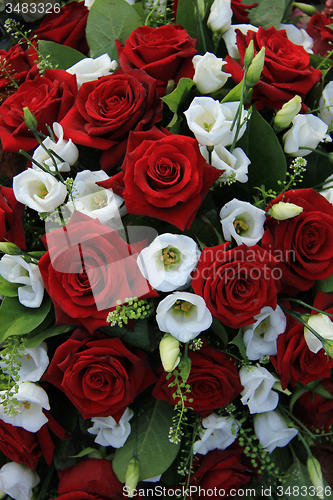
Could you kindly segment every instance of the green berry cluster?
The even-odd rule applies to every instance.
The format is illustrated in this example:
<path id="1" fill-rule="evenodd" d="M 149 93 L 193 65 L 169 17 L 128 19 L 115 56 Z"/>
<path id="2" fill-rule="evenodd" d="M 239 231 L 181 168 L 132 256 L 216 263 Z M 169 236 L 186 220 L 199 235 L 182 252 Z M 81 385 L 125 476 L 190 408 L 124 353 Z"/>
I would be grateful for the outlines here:
<path id="1" fill-rule="evenodd" d="M 19 372 L 21 365 L 21 359 L 25 348 L 23 340 L 18 337 L 11 337 L 6 340 L 1 351 L 2 362 L 5 366 L 0 374 L 0 387 L 1 393 L 0 398 L 0 402 L 4 407 L 4 413 L 14 417 L 19 413 L 18 408 L 20 407 L 20 403 L 15 397 L 19 389 L 18 383 L 19 379 Z"/>
<path id="2" fill-rule="evenodd" d="M 140 300 L 136 297 L 125 298 L 123 305 L 121 300 L 117 300 L 116 304 L 117 304 L 116 308 L 108 313 L 106 320 L 110 325 L 112 327 L 117 325 L 122 328 L 124 324 L 126 325 L 130 319 L 142 319 L 147 318 L 153 315 L 155 311 L 155 306 L 154 302 L 143 299 Z"/>

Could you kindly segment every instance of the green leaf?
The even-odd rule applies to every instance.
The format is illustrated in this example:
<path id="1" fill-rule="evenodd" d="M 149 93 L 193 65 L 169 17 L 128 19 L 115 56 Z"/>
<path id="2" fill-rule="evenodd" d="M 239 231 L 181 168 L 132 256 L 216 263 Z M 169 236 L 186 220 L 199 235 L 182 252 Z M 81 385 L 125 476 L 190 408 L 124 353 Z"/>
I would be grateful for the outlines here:
<path id="1" fill-rule="evenodd" d="M 86 57 L 80 52 L 74 49 L 51 41 L 39 40 L 38 45 L 38 49 L 42 56 L 48 60 L 52 65 L 54 67 L 58 69 L 67 69 Z"/>
<path id="2" fill-rule="evenodd" d="M 52 303 L 50 299 L 46 299 L 39 308 L 29 308 L 22 305 L 16 297 L 5 297 L 2 302 L 0 309 L 0 342 L 4 341 L 7 337 L 15 335 L 24 335 L 31 332 L 33 330 L 45 319 L 51 308 Z"/>
<path id="3" fill-rule="evenodd" d="M 243 334 L 242 328 L 240 328 L 237 335 L 233 340 L 229 342 L 229 344 L 233 344 L 237 346 L 239 350 L 241 355 L 245 361 L 249 361 L 248 360 L 246 353 L 246 348 L 244 343 Z"/>
<path id="4" fill-rule="evenodd" d="M 157 347 L 158 343 L 158 338 L 156 334 L 155 329 L 149 323 L 147 319 L 139 319 L 135 321 L 133 329 L 127 328 L 125 324 L 123 327 L 116 326 L 112 327 L 101 327 L 100 330 L 105 333 L 112 338 L 120 338 L 123 342 L 148 351 L 153 351 Z"/>
<path id="5" fill-rule="evenodd" d="M 125 475 L 128 464 L 134 453 L 135 443 L 137 440 L 137 458 L 139 459 L 141 470 L 140 481 L 161 474 L 166 471 L 175 459 L 179 449 L 180 445 L 170 443 L 168 436 L 174 414 L 173 407 L 164 401 L 151 399 L 142 407 L 138 417 L 138 422 L 131 421 L 132 431 L 124 446 L 116 450 L 113 462 L 113 469 L 118 478 L 121 482 L 125 482 Z"/>
<path id="6" fill-rule="evenodd" d="M 213 318 L 213 322 L 212 323 L 211 328 L 214 332 L 220 339 L 224 345 L 225 347 L 228 343 L 228 334 L 225 328 L 220 321 L 215 318 Z"/>
<path id="7" fill-rule="evenodd" d="M 333 273 L 330 277 L 324 280 L 320 280 L 315 283 L 315 289 L 321 291 L 325 293 L 329 293 L 333 292 Z"/>
<path id="8" fill-rule="evenodd" d="M 102 456 L 97 449 L 90 447 L 84 448 L 81 452 L 76 455 L 69 457 L 72 458 L 80 458 L 89 454 L 90 458 L 102 458 Z"/>
<path id="9" fill-rule="evenodd" d="M 192 88 L 195 84 L 192 79 L 188 78 L 181 78 L 176 88 L 171 93 L 166 96 L 162 98 L 162 101 L 167 104 L 167 105 L 172 112 L 177 113 L 179 107 L 183 105 L 189 97 Z"/>
<path id="10" fill-rule="evenodd" d="M 115 41 L 118 40 L 123 43 L 135 29 L 143 24 L 142 19 L 135 9 L 124 0 L 114 0 L 107 2 L 104 0 L 95 0 L 90 10 L 87 21 L 86 34 L 87 39 L 90 50 L 91 56 L 95 58 L 107 52 L 111 59 L 118 59 Z"/>
<path id="11" fill-rule="evenodd" d="M 177 10 L 177 15 L 176 22 L 186 29 L 189 35 L 193 38 L 198 38 L 196 6 L 195 0 L 179 0 Z"/>
<path id="12" fill-rule="evenodd" d="M 285 7 L 285 0 L 259 0 L 258 6 L 250 11 L 249 15 L 251 24 L 257 26 L 261 26 L 266 29 L 273 25 L 277 30 L 283 18 Z"/>
<path id="13" fill-rule="evenodd" d="M 221 103 L 227 102 L 240 101 L 242 88 L 243 84 L 243 80 L 240 82 L 228 92 L 228 93 L 221 101 Z M 253 89 L 250 89 L 245 100 L 245 102 L 250 102 L 253 91 Z"/>
<path id="14" fill-rule="evenodd" d="M 7 297 L 17 297 L 18 293 L 17 290 L 19 286 L 19 285 L 6 281 L 1 275 L 0 278 L 0 295 L 3 295 Z"/>
<path id="15" fill-rule="evenodd" d="M 28 337 L 25 341 L 25 346 L 30 348 L 39 346 L 43 341 L 47 339 L 61 334 L 68 333 L 76 327 L 72 325 L 61 325 L 57 327 L 53 326 L 45 329 L 39 333 Z"/>
<path id="16" fill-rule="evenodd" d="M 270 189 L 279 190 L 278 180 L 285 180 L 287 166 L 284 152 L 272 128 L 255 108 L 247 125 L 247 129 L 243 137 L 237 143 L 245 152 L 251 161 L 248 174 L 248 185 L 249 189 L 253 189 L 258 186 L 265 185 L 266 190 Z M 263 147 L 258 147 L 259 143 Z"/>

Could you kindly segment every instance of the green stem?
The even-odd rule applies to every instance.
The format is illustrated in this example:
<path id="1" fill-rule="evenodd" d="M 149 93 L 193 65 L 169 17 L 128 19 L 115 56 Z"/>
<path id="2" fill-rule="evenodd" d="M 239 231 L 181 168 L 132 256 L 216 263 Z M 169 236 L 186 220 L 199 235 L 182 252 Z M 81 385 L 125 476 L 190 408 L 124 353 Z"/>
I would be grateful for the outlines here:
<path id="1" fill-rule="evenodd" d="M 319 340 L 323 343 L 325 340 L 324 338 L 306 322 L 303 320 L 302 315 L 285 307 L 281 305 L 279 306 L 292 317 L 298 321 L 304 326 Z"/>
<path id="2" fill-rule="evenodd" d="M 281 299 L 281 301 L 288 300 L 288 301 L 297 303 L 307 308 L 315 311 L 326 315 L 332 317 L 333 317 L 333 314 L 332 314 L 316 308 L 298 299 L 293 298 L 290 298 L 286 299 Z"/>
<path id="3" fill-rule="evenodd" d="M 199 10 L 198 0 L 195 0 L 196 5 L 197 23 L 199 30 L 202 46 L 204 53 L 208 52 L 207 51 L 205 38 L 204 36 L 202 22 Z"/>

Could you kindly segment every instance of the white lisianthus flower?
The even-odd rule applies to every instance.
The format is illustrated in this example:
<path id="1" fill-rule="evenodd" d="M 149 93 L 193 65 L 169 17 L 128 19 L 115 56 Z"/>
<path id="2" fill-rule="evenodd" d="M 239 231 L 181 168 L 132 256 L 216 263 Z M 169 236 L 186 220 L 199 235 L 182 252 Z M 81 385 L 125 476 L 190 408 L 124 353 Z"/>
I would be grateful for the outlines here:
<path id="1" fill-rule="evenodd" d="M 333 340 L 333 323 L 329 316 L 319 313 L 320 314 L 310 316 L 307 321 L 307 324 L 314 330 L 322 337 L 327 340 Z M 308 347 L 311 352 L 316 353 L 320 351 L 323 347 L 322 342 L 306 327 L 304 327 L 304 337 Z"/>
<path id="2" fill-rule="evenodd" d="M 222 417 L 212 412 L 210 415 L 202 420 L 202 424 L 203 430 L 199 432 L 200 439 L 194 443 L 193 449 L 194 453 L 199 453 L 204 455 L 213 450 L 216 449 L 224 450 L 234 442 L 237 436 L 237 433 L 240 427 L 238 424 L 229 417 Z"/>
<path id="3" fill-rule="evenodd" d="M 319 102 L 319 106 L 323 109 L 320 110 L 320 119 L 328 125 L 332 124 L 333 118 L 333 81 L 330 81 L 325 87 L 323 90 L 322 95 Z"/>
<path id="4" fill-rule="evenodd" d="M 160 331 L 169 333 L 179 341 L 185 343 L 195 338 L 203 331 L 207 330 L 212 325 L 212 316 L 203 298 L 194 294 L 186 292 L 174 292 L 161 301 L 158 306 L 156 312 L 156 318 Z"/>
<path id="5" fill-rule="evenodd" d="M 306 52 L 313 54 L 312 48 L 314 43 L 313 39 L 303 28 L 299 29 L 295 25 L 291 24 L 285 24 L 281 23 L 278 29 L 281 30 L 285 30 L 287 36 L 290 41 L 296 45 L 302 46 Z"/>
<path id="6" fill-rule="evenodd" d="M 123 414 L 118 424 L 116 422 L 113 417 L 96 417 L 91 419 L 93 426 L 87 430 L 91 434 L 96 435 L 95 442 L 105 447 L 107 446 L 111 446 L 115 448 L 122 448 L 131 432 L 130 419 L 133 417 L 134 413 L 128 406 Z"/>
<path id="7" fill-rule="evenodd" d="M 220 212 L 221 222 L 225 240 L 230 242 L 231 238 L 235 239 L 238 245 L 245 244 L 249 246 L 255 245 L 262 237 L 264 233 L 264 225 L 266 218 L 266 213 L 262 210 L 249 203 L 234 199 L 223 206 Z"/>
<path id="8" fill-rule="evenodd" d="M 297 216 L 301 213 L 303 212 L 303 207 L 301 207 L 295 204 L 283 202 L 282 201 L 278 203 L 273 205 L 272 205 L 270 213 L 272 217 L 276 219 L 277 220 L 285 220 L 296 217 Z"/>
<path id="9" fill-rule="evenodd" d="M 233 59 L 239 59 L 240 55 L 238 49 L 236 39 L 237 41 L 237 30 L 239 30 L 246 35 L 248 31 L 253 31 L 258 32 L 258 27 L 248 24 L 239 24 L 237 25 L 232 25 L 228 30 L 223 33 L 222 37 L 226 45 L 228 53 Z"/>
<path id="10" fill-rule="evenodd" d="M 239 101 L 222 103 L 209 97 L 195 97 L 187 111 L 184 112 L 187 120 L 188 126 L 195 136 L 200 145 L 211 146 L 221 144 L 225 146 L 232 144 L 236 130 L 236 126 L 231 132 L 230 130 L 233 120 L 239 105 Z M 246 123 L 240 128 L 239 139 L 244 134 L 246 127 Z M 241 121 L 243 122 L 247 115 L 247 111 L 243 108 Z"/>
<path id="11" fill-rule="evenodd" d="M 49 359 L 47 353 L 47 345 L 44 341 L 40 346 L 36 347 L 28 348 L 24 349 L 22 356 L 20 360 L 21 365 L 18 372 L 19 379 L 18 383 L 27 382 L 35 382 L 39 381 L 46 369 L 49 363 Z M 0 361 L 0 368 L 6 373 L 8 373 L 8 368 L 6 362 Z"/>
<path id="12" fill-rule="evenodd" d="M 8 495 L 15 500 L 29 500 L 33 497 L 32 489 L 39 484 L 40 480 L 38 474 L 34 471 L 30 470 L 27 466 L 13 462 L 9 462 L 0 469 L 0 491 Z"/>
<path id="13" fill-rule="evenodd" d="M 198 247 L 194 240 L 188 236 L 166 233 L 159 236 L 147 247 L 142 250 L 138 256 L 137 263 L 140 270 L 143 275 L 154 289 L 165 292 L 169 292 L 177 289 L 190 287 L 191 279 L 191 273 L 195 267 L 200 257 L 200 252 Z"/>
<path id="14" fill-rule="evenodd" d="M 231 21 L 233 13 L 231 7 L 231 0 L 215 0 L 211 6 L 210 13 L 207 21 L 207 25 L 214 33 L 217 32 L 222 33 L 229 29 L 231 25 Z"/>
<path id="15" fill-rule="evenodd" d="M 13 187 L 15 198 L 23 204 L 38 212 L 52 212 L 65 201 L 67 194 L 67 189 L 65 185 L 57 180 L 54 176 L 41 170 L 35 170 L 30 168 L 17 175 L 13 179 Z"/>
<path id="16" fill-rule="evenodd" d="M 43 142 L 43 145 L 48 149 L 54 152 L 64 160 L 62 163 L 57 157 L 53 157 L 59 171 L 60 172 L 70 172 L 70 166 L 74 164 L 78 159 L 79 153 L 78 149 L 71 139 L 67 140 L 64 140 L 63 135 L 63 127 L 58 123 L 54 121 L 53 126 L 54 135 L 59 139 L 55 143 L 50 137 L 46 137 Z M 40 144 L 34 152 L 32 158 L 42 165 L 48 167 L 53 173 L 56 170 L 52 159 L 50 156 Z M 33 163 L 33 169 L 40 171 L 41 169 Z"/>
<path id="17" fill-rule="evenodd" d="M 239 374 L 241 383 L 245 389 L 241 393 L 241 401 L 243 404 L 248 406 L 251 414 L 271 411 L 275 409 L 278 403 L 279 397 L 277 393 L 271 390 L 276 381 L 275 377 L 266 369 L 258 364 L 255 366 L 245 366 L 240 369 Z"/>
<path id="18" fill-rule="evenodd" d="M 199 92 L 203 94 L 211 93 L 223 87 L 231 74 L 222 71 L 222 66 L 227 63 L 222 58 L 218 58 L 213 54 L 207 51 L 203 56 L 199 55 L 195 55 L 192 60 L 195 72 L 193 79 Z"/>
<path id="19" fill-rule="evenodd" d="M 48 420 L 42 410 L 44 409 L 49 410 L 50 408 L 47 393 L 39 386 L 31 382 L 18 383 L 19 387 L 19 391 L 13 396 L 20 402 L 20 406 L 18 409 L 18 414 L 14 416 L 5 413 L 5 409 L 3 405 L 0 405 L 0 418 L 5 422 L 17 427 L 21 427 L 30 432 L 37 432 Z M 4 391 L 0 391 L 0 396 L 6 392 Z"/>
<path id="20" fill-rule="evenodd" d="M 265 306 L 260 313 L 254 316 L 256 323 L 244 327 L 244 333 L 243 338 L 246 349 L 246 354 L 249 360 L 257 360 L 264 356 L 277 355 L 277 344 L 276 342 L 278 335 L 284 333 L 286 326 L 286 318 L 280 306 L 276 307 L 275 312 L 270 306 Z"/>
<path id="21" fill-rule="evenodd" d="M 329 202 L 333 204 L 333 174 L 326 179 L 322 189 L 322 191 L 320 191 L 320 194 L 326 198 Z"/>
<path id="22" fill-rule="evenodd" d="M 93 171 L 85 170 L 76 174 L 73 187 L 75 199 L 74 200 L 74 206 L 71 200 L 66 205 L 72 213 L 74 209 L 94 219 L 98 218 L 101 223 L 106 223 L 112 219 L 117 218 L 124 214 L 124 202 L 123 198 L 113 193 L 112 189 L 104 189 L 95 183 L 109 179 L 109 176 L 103 171 Z"/>
<path id="23" fill-rule="evenodd" d="M 29 264 L 19 255 L 4 255 L 0 261 L 0 275 L 11 283 L 21 284 L 24 286 L 19 286 L 18 291 L 18 299 L 20 303 L 26 307 L 33 308 L 39 308 L 42 302 L 44 291 L 44 286 L 41 274 L 37 264 Z"/>
<path id="24" fill-rule="evenodd" d="M 242 149 L 238 147 L 233 150 L 232 154 L 223 146 L 220 144 L 214 147 L 211 156 L 211 165 L 220 170 L 225 170 L 221 175 L 220 179 L 233 177 L 236 182 L 246 183 L 248 180 L 248 166 L 251 162 Z M 209 160 L 209 155 L 206 146 L 200 146 L 200 151 L 208 163 Z"/>
<path id="25" fill-rule="evenodd" d="M 117 67 L 118 64 L 116 60 L 111 61 L 110 56 L 106 53 L 94 59 L 92 58 L 86 58 L 82 59 L 72 66 L 65 70 L 69 73 L 74 75 L 75 73 L 77 79 L 78 89 L 84 83 L 96 80 L 101 77 L 109 75 L 110 71 L 114 71 Z"/>
<path id="26" fill-rule="evenodd" d="M 254 427 L 255 433 L 258 438 L 260 443 L 266 451 L 270 453 L 277 447 L 285 447 L 298 433 L 297 429 L 289 428 L 277 410 L 255 415 L 254 418 Z"/>
<path id="27" fill-rule="evenodd" d="M 312 151 L 308 149 L 302 149 L 302 147 L 308 147 L 315 149 L 320 142 L 326 141 L 331 142 L 332 138 L 326 133 L 328 128 L 327 124 L 322 121 L 319 117 L 311 114 L 298 114 L 292 121 L 293 125 L 289 131 L 283 136 L 284 146 L 284 152 L 293 156 L 301 156 L 303 157 L 311 153 Z"/>

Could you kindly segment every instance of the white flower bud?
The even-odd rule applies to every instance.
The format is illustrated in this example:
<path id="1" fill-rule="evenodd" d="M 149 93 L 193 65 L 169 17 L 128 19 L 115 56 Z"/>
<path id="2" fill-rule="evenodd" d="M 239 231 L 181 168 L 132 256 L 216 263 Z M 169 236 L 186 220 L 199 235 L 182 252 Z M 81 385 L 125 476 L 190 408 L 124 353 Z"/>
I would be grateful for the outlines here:
<path id="1" fill-rule="evenodd" d="M 128 497 L 131 498 L 136 495 L 136 487 L 138 483 L 140 476 L 140 464 L 138 458 L 134 456 L 130 461 L 127 468 L 125 476 L 125 488 L 127 489 L 128 493 Z"/>
<path id="2" fill-rule="evenodd" d="M 301 111 L 302 101 L 301 96 L 295 95 L 292 99 L 285 103 L 282 107 L 277 113 L 274 119 L 274 128 L 278 131 L 282 130 L 288 127 L 292 122 L 297 114 Z"/>
<path id="3" fill-rule="evenodd" d="M 265 58 L 265 47 L 262 47 L 260 51 L 256 54 L 251 63 L 246 74 L 246 83 L 249 87 L 253 87 L 257 84 L 259 80 L 264 66 Z"/>
<path id="4" fill-rule="evenodd" d="M 285 421 L 280 415 L 277 410 L 254 415 L 254 427 L 255 433 L 258 438 L 260 443 L 266 451 L 270 453 L 277 447 L 285 447 L 299 432 L 293 428 L 289 428 Z"/>
<path id="5" fill-rule="evenodd" d="M 333 120 L 333 81 L 330 81 L 325 87 L 323 90 L 322 95 L 319 102 L 319 106 L 323 109 L 320 109 L 320 119 L 328 125 L 332 125 L 331 124 Z"/>
<path id="6" fill-rule="evenodd" d="M 213 53 L 206 52 L 203 56 L 199 55 L 194 56 L 192 60 L 195 72 L 193 79 L 199 92 L 203 94 L 211 93 L 223 87 L 226 82 L 231 75 L 222 71 L 222 66 L 227 63 L 221 58 L 217 58 Z"/>
<path id="7" fill-rule="evenodd" d="M 176 368 L 180 361 L 179 352 L 180 354 L 180 346 L 179 341 L 169 334 L 165 334 L 161 341 L 160 340 L 159 349 L 160 355 L 163 367 L 166 372 L 171 372 Z"/>
<path id="8" fill-rule="evenodd" d="M 322 472 L 321 467 L 319 461 L 312 455 L 308 457 L 307 462 L 307 467 L 310 479 L 313 485 L 318 492 L 317 494 L 318 498 L 322 498 L 321 499 L 325 498 L 323 492 L 324 488 L 324 484 Z"/>
<path id="9" fill-rule="evenodd" d="M 222 33 L 229 29 L 231 25 L 231 21 L 233 13 L 231 7 L 231 0 L 214 0 L 213 4 L 212 4 L 209 16 L 207 21 L 207 25 L 213 32 L 217 32 Z"/>
<path id="10" fill-rule="evenodd" d="M 329 316 L 325 314 L 320 313 L 315 315 L 311 315 L 308 319 L 306 323 L 322 337 L 326 340 L 333 340 L 333 323 Z M 306 327 L 304 327 L 304 337 L 308 347 L 310 351 L 316 353 L 322 349 L 323 345 L 321 341 Z"/>
<path id="11" fill-rule="evenodd" d="M 270 211 L 271 216 L 277 220 L 285 220 L 296 217 L 297 216 L 301 213 L 303 212 L 303 207 L 297 206 L 296 204 L 284 202 L 281 201 L 271 207 L 271 213 Z"/>

